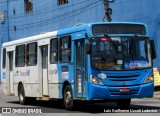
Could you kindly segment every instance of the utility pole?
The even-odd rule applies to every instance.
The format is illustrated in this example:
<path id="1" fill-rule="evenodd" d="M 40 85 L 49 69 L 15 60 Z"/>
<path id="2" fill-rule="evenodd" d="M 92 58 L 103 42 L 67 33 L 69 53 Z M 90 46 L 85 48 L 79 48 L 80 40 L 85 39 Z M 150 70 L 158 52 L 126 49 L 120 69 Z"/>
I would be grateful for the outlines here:
<path id="1" fill-rule="evenodd" d="M 106 22 L 111 22 L 113 20 L 111 18 L 112 10 L 109 6 L 109 2 L 114 2 L 114 0 L 104 0 L 104 10 L 105 12 L 103 21 Z"/>

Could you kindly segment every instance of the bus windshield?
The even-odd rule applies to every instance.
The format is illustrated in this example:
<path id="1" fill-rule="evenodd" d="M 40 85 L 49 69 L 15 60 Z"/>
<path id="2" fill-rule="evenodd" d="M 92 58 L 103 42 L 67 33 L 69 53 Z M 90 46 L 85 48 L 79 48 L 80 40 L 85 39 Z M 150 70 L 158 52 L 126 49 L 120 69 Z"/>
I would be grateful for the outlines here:
<path id="1" fill-rule="evenodd" d="M 141 69 L 148 68 L 152 66 L 150 48 L 150 43 L 149 38 L 145 37 L 141 37 L 135 36 L 130 37 L 126 36 L 128 37 L 98 37 L 92 38 L 91 46 L 91 61 L 92 67 L 93 69 L 106 70 L 128 70 Z"/>

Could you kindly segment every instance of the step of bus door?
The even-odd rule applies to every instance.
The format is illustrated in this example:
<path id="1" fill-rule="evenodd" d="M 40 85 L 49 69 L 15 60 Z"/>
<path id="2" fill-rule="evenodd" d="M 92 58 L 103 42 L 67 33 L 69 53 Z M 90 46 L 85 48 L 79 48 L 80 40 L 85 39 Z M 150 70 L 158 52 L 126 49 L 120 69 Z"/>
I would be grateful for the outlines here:
<path id="1" fill-rule="evenodd" d="M 39 98 L 44 101 L 49 101 L 50 98 L 45 96 L 41 97 L 43 98 Z"/>

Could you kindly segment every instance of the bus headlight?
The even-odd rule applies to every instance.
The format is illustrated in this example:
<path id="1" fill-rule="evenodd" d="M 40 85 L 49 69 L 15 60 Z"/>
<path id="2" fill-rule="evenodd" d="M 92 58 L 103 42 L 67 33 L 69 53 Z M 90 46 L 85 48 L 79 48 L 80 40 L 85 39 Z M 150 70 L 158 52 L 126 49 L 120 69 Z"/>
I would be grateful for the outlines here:
<path id="1" fill-rule="evenodd" d="M 100 78 L 98 78 L 92 75 L 90 75 L 90 81 L 93 85 L 94 84 L 104 85 Z"/>
<path id="2" fill-rule="evenodd" d="M 149 75 L 144 81 L 144 83 L 154 82 L 152 81 L 154 81 L 154 77 L 153 74 Z"/>

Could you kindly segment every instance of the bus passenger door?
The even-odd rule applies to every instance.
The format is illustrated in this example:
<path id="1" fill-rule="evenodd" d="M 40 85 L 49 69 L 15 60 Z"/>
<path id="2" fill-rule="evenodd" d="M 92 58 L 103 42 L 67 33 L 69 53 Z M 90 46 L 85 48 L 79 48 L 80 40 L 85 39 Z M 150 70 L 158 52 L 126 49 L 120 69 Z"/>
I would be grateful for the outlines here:
<path id="1" fill-rule="evenodd" d="M 75 64 L 76 68 L 75 66 L 76 70 L 76 96 L 79 97 L 85 97 L 85 57 L 84 46 L 85 40 L 83 39 L 79 39 L 81 40 L 76 40 L 75 43 L 76 49 L 75 53 L 76 51 L 75 55 L 76 53 L 75 58 L 76 56 L 75 61 L 76 59 L 75 63 L 77 64 Z"/>
<path id="2" fill-rule="evenodd" d="M 42 94 L 44 95 L 48 95 L 49 94 L 48 91 L 48 72 L 47 74 L 48 70 L 48 45 L 43 45 L 45 46 L 41 46 L 41 50 L 42 58 L 41 56 L 42 60 Z"/>
<path id="3" fill-rule="evenodd" d="M 13 51 L 9 51 L 8 54 L 8 61 L 9 59 L 8 63 L 9 63 L 7 68 L 9 71 L 9 91 L 10 95 L 14 94 L 14 83 L 13 70 Z"/>

